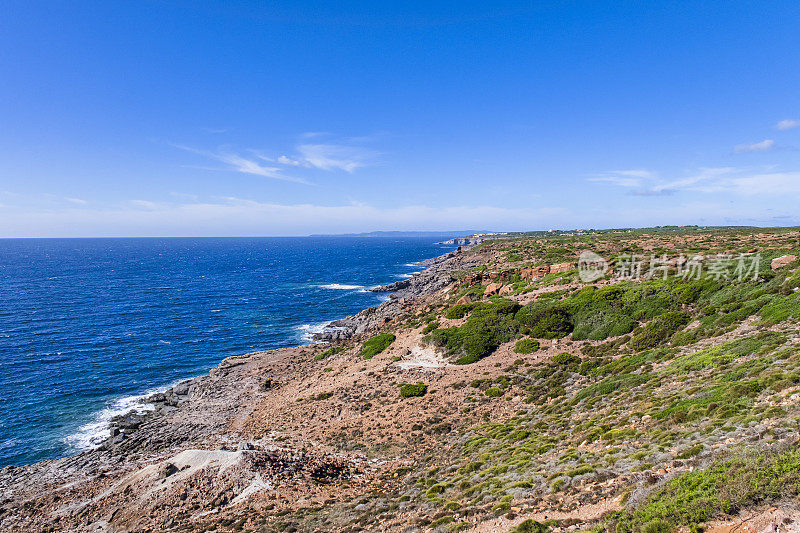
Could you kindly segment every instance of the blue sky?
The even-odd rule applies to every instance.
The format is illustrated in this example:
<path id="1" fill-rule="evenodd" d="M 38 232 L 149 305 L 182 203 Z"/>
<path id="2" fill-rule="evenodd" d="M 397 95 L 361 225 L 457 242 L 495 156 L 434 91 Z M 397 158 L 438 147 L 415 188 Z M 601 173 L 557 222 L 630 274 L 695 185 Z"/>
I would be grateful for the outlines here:
<path id="1" fill-rule="evenodd" d="M 400 229 L 425 230 L 476 228 L 502 230 L 690 224 L 800 225 L 800 6 L 797 2 L 559 2 L 311 2 L 51 1 L 0 1 L 0 236 L 283 235 Z"/>

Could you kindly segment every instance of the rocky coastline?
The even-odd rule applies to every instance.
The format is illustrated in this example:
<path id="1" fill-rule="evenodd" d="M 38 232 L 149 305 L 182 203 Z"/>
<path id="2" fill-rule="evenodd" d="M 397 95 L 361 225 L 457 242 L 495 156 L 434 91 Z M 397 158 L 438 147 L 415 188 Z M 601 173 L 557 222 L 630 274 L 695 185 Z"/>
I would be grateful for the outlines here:
<path id="1" fill-rule="evenodd" d="M 370 468 L 358 457 L 343 458 L 328 450 L 310 450 L 306 442 L 280 439 L 280 445 L 271 438 L 247 439 L 235 426 L 252 415 L 254 406 L 283 387 L 290 377 L 301 372 L 297 359 L 308 354 L 314 344 L 229 357 L 205 375 L 185 380 L 162 392 L 154 393 L 140 401 L 154 408 L 144 412 L 131 412 L 114 417 L 109 423 L 109 437 L 94 449 L 58 459 L 0 469 L 0 531 L 74 530 L 79 531 L 128 531 L 129 523 L 142 528 L 141 509 L 126 506 L 124 496 L 117 495 L 116 507 L 107 503 L 98 507 L 92 503 L 99 490 L 114 491 L 127 484 L 125 474 L 158 465 L 152 476 L 156 481 L 170 479 L 184 471 L 204 470 L 209 463 L 233 461 L 237 467 L 257 476 L 261 474 L 266 460 L 271 477 L 280 469 L 281 479 L 292 484 L 332 482 L 358 471 L 363 477 Z M 396 283 L 374 288 L 373 292 L 390 292 L 389 299 L 377 306 L 333 322 L 313 339 L 317 342 L 333 342 L 346 340 L 385 325 L 403 312 L 406 300 L 434 293 L 452 282 L 451 270 L 473 264 L 460 262 L 463 253 L 460 249 L 420 262 L 424 270 Z M 24 511 L 19 503 L 35 498 L 40 508 L 35 517 Z M 218 497 L 209 497 L 201 505 L 213 510 L 220 507 Z M 53 489 L 52 497 L 37 496 L 43 483 Z M 64 505 L 65 497 L 82 503 Z M 259 457 L 260 470 L 249 464 Z M 190 452 L 196 448 L 206 450 L 206 455 Z M 168 520 L 161 525 L 168 530 L 174 522 Z"/>
<path id="2" fill-rule="evenodd" d="M 388 300 L 375 307 L 368 308 L 352 316 L 332 321 L 320 332 L 314 334 L 313 339 L 317 342 L 333 342 L 345 340 L 377 328 L 403 314 L 405 310 L 407 301 L 436 293 L 454 282 L 452 272 L 478 266 L 479 261 L 464 257 L 464 248 L 460 247 L 454 251 L 422 261 L 418 264 L 425 269 L 408 278 L 389 284 L 371 288 L 370 292 L 389 293 Z"/>
<path id="3" fill-rule="evenodd" d="M 692 519 L 713 533 L 731 532 L 730 524 L 748 524 L 754 532 L 800 523 L 796 497 L 800 404 L 798 230 L 756 231 L 592 236 L 594 246 L 610 255 L 629 248 L 644 253 L 660 246 L 677 254 L 699 247 L 706 251 L 762 249 L 767 259 L 758 282 L 727 285 L 686 280 L 583 283 L 576 274 L 575 259 L 587 244 L 568 238 L 504 240 L 456 251 L 422 262 L 426 269 L 410 278 L 373 290 L 391 294 L 383 304 L 334 322 L 311 344 L 226 358 L 208 373 L 146 398 L 153 410 L 114 418 L 110 437 L 96 449 L 56 460 L 0 469 L 0 531 L 89 532 L 387 531 L 409 533 L 608 530 L 631 533 L 656 520 L 667 532 L 685 524 L 683 508 L 699 509 Z M 732 509 L 699 507 L 692 493 L 662 494 L 686 486 L 671 482 L 705 475 L 710 487 L 738 500 Z M 762 463 L 770 465 L 770 494 L 724 493 L 727 484 L 741 487 Z M 743 458 L 735 470 L 724 470 L 730 457 Z M 628 320 L 638 310 L 651 309 L 638 323 Z M 756 292 L 763 307 L 751 306 Z"/>

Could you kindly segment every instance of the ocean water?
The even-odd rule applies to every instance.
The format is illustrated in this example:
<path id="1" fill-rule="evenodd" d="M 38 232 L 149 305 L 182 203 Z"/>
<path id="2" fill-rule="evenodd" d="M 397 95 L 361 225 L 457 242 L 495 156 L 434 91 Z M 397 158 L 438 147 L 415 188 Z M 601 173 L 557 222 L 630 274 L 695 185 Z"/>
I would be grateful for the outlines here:
<path id="1" fill-rule="evenodd" d="M 308 343 L 308 334 L 330 321 L 378 304 L 387 295 L 367 292 L 364 288 L 396 281 L 420 269 L 413 263 L 447 252 L 453 248 L 435 244 L 435 238 L 371 238 L 313 237 L 301 238 L 41 239 L 0 241 L 0 466 L 26 463 L 63 456 L 90 447 L 105 436 L 109 417 L 132 408 L 142 408 L 138 398 L 181 380 L 203 374 L 226 356 Z"/>

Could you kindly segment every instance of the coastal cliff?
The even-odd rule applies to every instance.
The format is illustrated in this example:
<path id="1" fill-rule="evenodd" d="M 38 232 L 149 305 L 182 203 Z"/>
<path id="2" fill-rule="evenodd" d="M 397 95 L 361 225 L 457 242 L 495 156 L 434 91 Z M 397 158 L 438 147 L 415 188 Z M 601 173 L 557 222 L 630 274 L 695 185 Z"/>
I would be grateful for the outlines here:
<path id="1" fill-rule="evenodd" d="M 796 257 L 799 231 L 789 229 L 660 233 L 641 232 L 496 241 L 422 262 L 425 271 L 376 291 L 392 291 L 384 303 L 333 323 L 317 337 L 321 343 L 226 358 L 211 372 L 148 398 L 153 411 L 114 419 L 111 437 L 96 449 L 70 457 L 0 470 L 0 531 L 509 531 L 586 530 L 633 531 L 703 524 L 712 532 L 747 523 L 752 530 L 797 524 L 798 432 L 796 421 L 800 414 L 800 279 Z M 588 247 L 607 257 L 628 252 L 761 254 L 764 260 L 748 280 L 688 279 L 668 270 L 663 278 L 614 279 L 620 268 L 588 283 L 579 279 L 578 258 Z M 752 478 L 763 482 L 757 493 L 747 487 Z M 703 485 L 703 495 L 685 488 Z"/>

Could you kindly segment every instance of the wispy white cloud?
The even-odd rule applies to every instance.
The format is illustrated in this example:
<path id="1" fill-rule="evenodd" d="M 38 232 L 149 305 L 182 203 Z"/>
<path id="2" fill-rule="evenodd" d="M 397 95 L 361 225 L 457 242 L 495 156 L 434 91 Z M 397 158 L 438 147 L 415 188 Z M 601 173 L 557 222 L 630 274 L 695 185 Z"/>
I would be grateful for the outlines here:
<path id="1" fill-rule="evenodd" d="M 307 166 L 305 167 L 311 166 L 306 162 L 295 159 L 293 159 L 285 155 L 280 155 L 276 161 L 281 164 L 291 166 Z"/>
<path id="2" fill-rule="evenodd" d="M 591 208 L 534 207 L 516 208 L 480 205 L 474 206 L 457 205 L 452 206 L 410 205 L 386 208 L 357 202 L 343 205 L 285 204 L 269 203 L 234 197 L 227 197 L 201 202 L 160 202 L 140 200 L 115 206 L 84 208 L 5 210 L 0 222 L 0 237 L 37 236 L 46 237 L 93 236 L 220 236 L 295 235 L 380 230 L 448 230 L 477 227 L 501 231 L 515 231 L 535 229 L 589 227 L 636 227 L 663 224 L 741 224 L 784 225 L 800 221 L 800 215 L 790 208 L 766 212 L 763 206 L 751 201 L 734 204 L 712 197 L 705 201 L 694 199 L 662 206 L 635 205 L 625 209 L 609 209 L 604 204 Z M 786 186 L 785 182 L 772 175 L 772 187 Z M 750 184 L 743 180 L 740 187 L 747 188 Z"/>
<path id="3" fill-rule="evenodd" d="M 734 147 L 734 153 L 738 153 L 759 152 L 767 151 L 775 147 L 775 141 L 771 139 L 766 139 L 757 143 L 747 144 L 741 144 Z"/>
<path id="4" fill-rule="evenodd" d="M 134 208 L 151 211 L 159 210 L 164 208 L 166 204 L 148 201 L 146 200 L 130 200 L 130 205 Z"/>
<path id="5" fill-rule="evenodd" d="M 617 170 L 604 172 L 597 176 L 588 179 L 590 181 L 601 182 L 605 182 L 624 187 L 634 188 L 635 187 L 641 187 L 646 180 L 651 180 L 658 177 L 654 172 L 644 169 L 631 169 L 629 170 Z"/>
<path id="6" fill-rule="evenodd" d="M 297 169 L 314 169 L 328 171 L 339 170 L 352 173 L 358 169 L 375 164 L 379 155 L 377 151 L 366 148 L 362 145 L 371 139 L 367 137 L 352 137 L 339 140 L 332 139 L 328 142 L 312 143 L 306 142 L 295 146 L 295 154 L 285 154 L 275 157 L 256 150 L 234 150 L 222 148 L 215 151 L 202 150 L 183 145 L 172 145 L 178 148 L 225 164 L 224 168 L 197 167 L 207 170 L 218 170 L 231 171 L 286 181 L 301 183 L 310 183 L 305 179 L 285 173 L 286 167 L 293 167 Z M 309 139 L 330 136 L 330 134 L 321 132 L 309 132 L 299 135 L 303 139 Z"/>
<path id="7" fill-rule="evenodd" d="M 324 170 L 330 170 L 339 169 L 351 173 L 357 169 L 373 163 L 378 153 L 361 147 L 336 144 L 302 144 L 297 147 L 300 157 L 294 160 L 292 164 L 306 164 L 312 167 Z"/>
<path id="8" fill-rule="evenodd" d="M 736 193 L 747 196 L 761 195 L 782 196 L 800 196 L 800 172 L 774 172 L 770 173 L 760 173 L 752 175 L 735 178 L 730 181 L 730 186 Z"/>
<path id="9" fill-rule="evenodd" d="M 703 168 L 684 178 L 669 180 L 662 179 L 657 172 L 645 169 L 608 171 L 597 177 L 589 178 L 589 181 L 600 182 L 606 182 L 621 187 L 633 189 L 629 194 L 637 196 L 666 196 L 674 194 L 678 190 L 690 189 L 719 176 L 735 172 L 736 168 L 728 167 L 719 168 Z"/>
<path id="10" fill-rule="evenodd" d="M 778 122 L 775 127 L 779 130 L 787 130 L 795 128 L 800 126 L 800 119 L 785 119 Z"/>
<path id="11" fill-rule="evenodd" d="M 741 196 L 800 196 L 800 172 L 782 172 L 768 166 L 758 170 L 731 167 L 712 167 L 698 169 L 685 177 L 668 180 L 655 177 L 634 182 L 627 182 L 632 178 L 611 175 L 598 178 L 590 178 L 590 181 L 601 181 L 632 190 L 629 194 L 640 196 L 667 196 L 682 191 L 698 193 L 731 193 Z"/>
<path id="12" fill-rule="evenodd" d="M 285 181 L 308 184 L 305 179 L 284 174 L 281 167 L 270 165 L 265 165 L 264 162 L 271 162 L 268 158 L 251 151 L 252 155 L 247 157 L 230 151 L 222 150 L 215 152 L 201 150 L 182 145 L 173 145 L 178 148 L 193 153 L 198 154 L 222 163 L 227 166 L 223 168 L 215 168 L 201 167 L 207 170 L 227 171 L 231 171 Z"/>
<path id="13" fill-rule="evenodd" d="M 88 202 L 85 200 L 79 198 L 65 197 L 64 200 L 71 203 L 79 205 L 86 205 Z"/>

